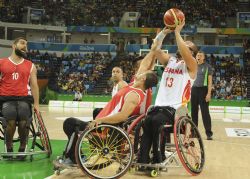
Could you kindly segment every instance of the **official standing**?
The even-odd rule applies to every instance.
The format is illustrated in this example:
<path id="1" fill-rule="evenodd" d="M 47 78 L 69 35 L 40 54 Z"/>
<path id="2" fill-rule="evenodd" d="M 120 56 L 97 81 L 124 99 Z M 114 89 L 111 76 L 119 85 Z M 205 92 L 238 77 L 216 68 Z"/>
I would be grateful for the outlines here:
<path id="1" fill-rule="evenodd" d="M 203 122 L 205 129 L 207 137 L 207 140 L 212 140 L 213 133 L 211 129 L 211 117 L 209 111 L 209 102 L 211 99 L 212 79 L 212 72 L 213 74 L 212 68 L 209 64 L 205 62 L 205 53 L 201 51 L 199 51 L 196 56 L 196 59 L 198 64 L 198 68 L 197 77 L 192 87 L 191 96 L 191 114 L 193 122 L 195 123 L 198 128 L 198 106 L 200 106 Z"/>

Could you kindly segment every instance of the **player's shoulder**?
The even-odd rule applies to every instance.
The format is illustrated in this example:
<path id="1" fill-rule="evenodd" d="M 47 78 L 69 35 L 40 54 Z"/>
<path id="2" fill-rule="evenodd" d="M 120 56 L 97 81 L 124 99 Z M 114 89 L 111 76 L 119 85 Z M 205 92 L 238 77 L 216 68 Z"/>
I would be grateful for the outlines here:
<path id="1" fill-rule="evenodd" d="M 120 89 L 128 85 L 126 81 L 123 80 L 119 82 L 118 85 L 119 89 Z"/>
<path id="2" fill-rule="evenodd" d="M 0 58 L 1 61 L 8 60 L 8 57 L 3 57 L 5 58 Z"/>

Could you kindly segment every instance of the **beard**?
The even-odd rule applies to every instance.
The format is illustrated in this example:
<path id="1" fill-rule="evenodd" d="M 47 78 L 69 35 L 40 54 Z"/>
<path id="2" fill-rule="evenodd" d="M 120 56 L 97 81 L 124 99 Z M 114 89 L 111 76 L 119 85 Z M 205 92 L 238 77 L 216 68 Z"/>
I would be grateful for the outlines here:
<path id="1" fill-rule="evenodd" d="M 22 51 L 19 49 L 15 48 L 15 54 L 20 57 L 25 58 L 27 58 L 27 53 Z"/>

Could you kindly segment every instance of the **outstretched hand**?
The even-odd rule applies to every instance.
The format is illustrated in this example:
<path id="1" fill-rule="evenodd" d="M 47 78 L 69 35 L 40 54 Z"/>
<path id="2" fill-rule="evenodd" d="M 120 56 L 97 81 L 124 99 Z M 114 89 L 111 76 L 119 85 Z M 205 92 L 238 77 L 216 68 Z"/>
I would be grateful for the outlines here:
<path id="1" fill-rule="evenodd" d="M 185 24 L 185 19 L 182 20 L 184 21 L 182 21 L 176 26 L 175 31 L 176 33 L 180 33 L 183 28 Z"/>
<path id="2" fill-rule="evenodd" d="M 98 126 L 99 122 L 98 124 L 98 121 L 94 120 L 90 122 L 87 127 L 90 129 Z"/>
<path id="3" fill-rule="evenodd" d="M 169 29 L 168 27 L 164 27 L 163 30 L 164 34 L 168 34 L 174 31 L 174 30 Z"/>

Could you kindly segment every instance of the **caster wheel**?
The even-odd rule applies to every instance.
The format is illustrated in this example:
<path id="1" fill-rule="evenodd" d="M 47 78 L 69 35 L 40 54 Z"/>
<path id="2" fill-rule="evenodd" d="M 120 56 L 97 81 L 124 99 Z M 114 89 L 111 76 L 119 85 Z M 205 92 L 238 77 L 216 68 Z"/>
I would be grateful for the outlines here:
<path id="1" fill-rule="evenodd" d="M 156 170 L 152 170 L 150 174 L 152 178 L 153 177 L 157 177 L 158 175 L 158 171 Z"/>
<path id="2" fill-rule="evenodd" d="M 199 169 L 200 166 L 199 163 L 196 163 L 195 165 L 195 169 Z"/>
<path id="3" fill-rule="evenodd" d="M 57 176 L 60 175 L 60 170 L 56 170 L 55 173 Z"/>

